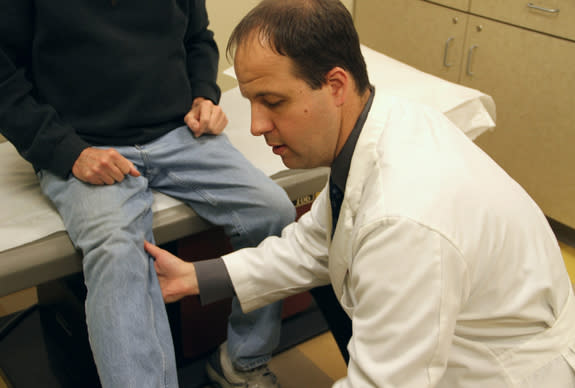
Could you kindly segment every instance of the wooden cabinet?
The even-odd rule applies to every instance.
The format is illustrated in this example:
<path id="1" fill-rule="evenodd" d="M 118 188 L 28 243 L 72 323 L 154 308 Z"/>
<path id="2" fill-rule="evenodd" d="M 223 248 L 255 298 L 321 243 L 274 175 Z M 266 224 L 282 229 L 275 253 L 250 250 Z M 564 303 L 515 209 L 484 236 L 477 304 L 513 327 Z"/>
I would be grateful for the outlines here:
<path id="1" fill-rule="evenodd" d="M 475 141 L 498 162 L 503 168 L 527 190 L 549 217 L 575 228 L 575 43 L 478 17 L 472 16 L 469 21 L 467 49 L 474 47 L 469 64 L 462 73 L 461 83 L 488 93 L 494 98 L 498 112 L 496 130 L 481 136 Z"/>
<path id="2" fill-rule="evenodd" d="M 514 25 L 519 26 L 560 37 L 575 40 L 575 1 L 555 0 L 508 0 L 504 1 L 498 0 L 475 0 L 471 2 L 470 12 L 474 14 L 487 17 Z"/>
<path id="3" fill-rule="evenodd" d="M 356 0 L 356 22 L 362 43 L 428 73 L 483 91 L 493 97 L 497 108 L 497 128 L 493 131 L 482 135 L 475 141 L 525 188 L 548 216 L 575 229 L 575 38 L 572 31 L 575 27 L 574 2 L 543 0 L 531 3 L 512 0 L 473 0 L 468 13 L 423 0 Z M 444 45 L 450 39 L 450 46 Z"/>
<path id="4" fill-rule="evenodd" d="M 355 19 L 362 43 L 387 55 L 421 70 L 454 82 L 459 81 L 467 18 L 467 14 L 455 10 L 437 6 L 426 1 L 393 0 L 372 1 L 356 0 Z"/>
<path id="5" fill-rule="evenodd" d="M 470 0 L 427 0 L 430 2 L 439 4 L 457 9 L 461 10 L 466 11 L 469 9 L 469 5 Z"/>

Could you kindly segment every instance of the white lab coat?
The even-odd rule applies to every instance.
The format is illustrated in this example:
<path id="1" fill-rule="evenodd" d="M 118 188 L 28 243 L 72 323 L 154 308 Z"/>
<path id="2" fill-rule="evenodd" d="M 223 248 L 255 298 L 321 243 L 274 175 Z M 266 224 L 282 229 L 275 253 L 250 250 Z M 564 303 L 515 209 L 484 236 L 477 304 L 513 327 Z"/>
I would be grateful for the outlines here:
<path id="1" fill-rule="evenodd" d="M 575 311 L 573 293 L 557 242 L 543 214 L 526 192 L 439 112 L 378 92 L 354 152 L 338 224 L 332 241 L 330 204 L 326 190 L 322 191 L 307 214 L 284 230 L 281 238 L 269 237 L 257 248 L 239 251 L 223 257 L 243 309 L 247 311 L 287 296 L 331 281 L 337 297 L 352 320 L 353 336 L 349 344 L 350 360 L 347 377 L 335 383 L 334 387 L 396 387 L 497 388 L 501 387 L 566 388 L 575 386 Z"/>

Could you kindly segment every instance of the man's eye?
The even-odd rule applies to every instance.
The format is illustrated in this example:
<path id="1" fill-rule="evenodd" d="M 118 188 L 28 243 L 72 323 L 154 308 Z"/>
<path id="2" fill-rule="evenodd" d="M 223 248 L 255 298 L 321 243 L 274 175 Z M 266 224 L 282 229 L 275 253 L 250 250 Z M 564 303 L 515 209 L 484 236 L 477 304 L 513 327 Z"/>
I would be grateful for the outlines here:
<path id="1" fill-rule="evenodd" d="M 282 100 L 272 101 L 267 101 L 267 100 L 263 103 L 268 107 L 272 108 L 274 107 L 278 107 L 283 102 Z"/>

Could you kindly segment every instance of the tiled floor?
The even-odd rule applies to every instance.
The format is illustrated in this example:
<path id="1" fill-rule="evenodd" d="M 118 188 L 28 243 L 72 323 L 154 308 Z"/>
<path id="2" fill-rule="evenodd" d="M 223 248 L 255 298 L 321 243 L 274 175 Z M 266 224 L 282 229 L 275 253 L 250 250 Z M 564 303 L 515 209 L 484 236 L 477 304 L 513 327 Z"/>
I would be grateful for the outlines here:
<path id="1" fill-rule="evenodd" d="M 304 387 L 325 388 L 331 387 L 335 381 L 346 375 L 346 366 L 331 333 L 327 332 L 289 350 L 280 354 L 273 359 L 270 365 L 271 369 L 276 373 L 282 384 L 282 388 L 300 388 Z"/>

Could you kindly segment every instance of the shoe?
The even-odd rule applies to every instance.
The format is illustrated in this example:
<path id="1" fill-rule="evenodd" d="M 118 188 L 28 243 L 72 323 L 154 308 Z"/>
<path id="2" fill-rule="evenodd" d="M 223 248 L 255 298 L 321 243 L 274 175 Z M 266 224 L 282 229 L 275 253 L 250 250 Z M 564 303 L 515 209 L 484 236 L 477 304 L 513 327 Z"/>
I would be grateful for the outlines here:
<path id="1" fill-rule="evenodd" d="M 242 371 L 235 368 L 232 363 L 228 355 L 227 346 L 227 342 L 223 342 L 218 349 L 209 356 L 206 366 L 206 372 L 211 382 L 222 388 L 281 388 L 274 373 L 269 369 L 267 365 L 260 366 L 248 371 Z"/>

